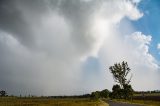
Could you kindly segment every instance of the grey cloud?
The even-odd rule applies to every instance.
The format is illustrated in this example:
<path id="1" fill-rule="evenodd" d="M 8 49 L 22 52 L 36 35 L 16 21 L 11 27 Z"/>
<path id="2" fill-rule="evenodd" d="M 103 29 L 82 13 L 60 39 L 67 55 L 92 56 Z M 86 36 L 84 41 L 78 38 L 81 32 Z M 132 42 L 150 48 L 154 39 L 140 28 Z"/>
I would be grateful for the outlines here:
<path id="1" fill-rule="evenodd" d="M 58 10 L 60 15 L 64 16 L 67 21 L 68 24 L 72 26 L 72 30 L 71 39 L 72 40 L 74 45 L 75 45 L 75 48 L 78 48 L 78 52 L 86 52 L 89 50 L 87 49 L 92 49 L 93 44 L 95 39 L 93 38 L 92 37 L 89 32 L 88 33 L 92 21 L 93 21 L 95 11 L 98 9 L 101 3 L 100 1 L 94 1 L 86 2 L 79 0 L 70 0 L 66 1 L 61 1 L 58 6 Z"/>
<path id="2" fill-rule="evenodd" d="M 46 2 L 41 0 L 33 0 L 35 1 L 29 0 L 13 0 L 15 1 L 7 0 L 2 0 L 0 3 L 0 26 L 1 30 L 3 30 L 9 33 L 10 33 L 18 40 L 24 45 L 31 48 L 34 47 L 35 43 L 35 39 L 36 39 L 34 34 L 34 30 L 31 25 L 31 23 L 39 23 L 42 16 L 45 15 L 46 12 L 48 12 L 48 6 Z"/>
<path id="3" fill-rule="evenodd" d="M 14 1 L 2 1 L 0 7 L 1 8 L 0 17 L 1 22 L 0 25 L 1 30 L 3 30 L 13 34 L 13 36 L 26 46 L 33 47 L 35 47 L 34 46 L 36 42 L 34 25 L 32 23 L 38 24 L 41 23 L 41 18 L 43 17 L 51 11 L 53 12 L 55 11 L 59 11 L 59 14 L 63 17 L 64 17 L 66 21 L 72 28 L 71 40 L 74 42 L 75 48 L 79 48 L 79 52 L 85 52 L 89 51 L 86 49 L 91 48 L 91 47 L 94 42 L 94 39 L 89 35 L 88 35 L 87 31 L 90 25 L 90 21 L 92 20 L 92 15 L 97 7 L 97 6 L 99 2 L 96 1 L 86 2 L 79 0 L 64 0 L 60 1 L 58 0 L 50 1 L 34 0 L 36 1 L 28 0 L 27 1 L 23 0 L 20 1 L 18 0 Z"/>
<path id="4" fill-rule="evenodd" d="M 34 41 L 32 41 L 33 39 L 31 33 L 31 31 L 29 27 L 23 18 L 22 15 L 21 11 L 17 9 L 15 3 L 12 1 L 8 1 L 2 0 L 0 3 L 0 26 L 1 30 L 4 30 L 5 31 L 13 34 L 15 38 L 17 38 L 21 43 L 29 45 L 31 45 L 29 44 Z"/>
<path id="5" fill-rule="evenodd" d="M 76 92 L 82 93 L 81 89 L 78 92 L 78 87 L 83 85 L 78 84 L 81 74 L 78 74 L 80 69 L 80 63 L 79 59 L 87 52 L 89 52 L 91 48 L 88 46 L 92 46 L 91 41 L 89 45 L 84 33 L 87 31 L 87 24 L 89 20 L 88 16 L 90 9 L 87 9 L 93 4 L 86 4 L 86 2 L 82 2 L 77 0 L 67 1 L 50 1 L 34 0 L 36 1 L 28 0 L 5 1 L 0 2 L 0 39 L 0 56 L 1 78 L 0 82 L 3 89 L 7 89 L 8 92 L 16 94 L 23 93 L 21 94 L 31 93 L 41 95 L 39 94 L 49 95 L 78 93 Z M 68 85 L 68 89 L 64 90 L 63 87 Z"/>

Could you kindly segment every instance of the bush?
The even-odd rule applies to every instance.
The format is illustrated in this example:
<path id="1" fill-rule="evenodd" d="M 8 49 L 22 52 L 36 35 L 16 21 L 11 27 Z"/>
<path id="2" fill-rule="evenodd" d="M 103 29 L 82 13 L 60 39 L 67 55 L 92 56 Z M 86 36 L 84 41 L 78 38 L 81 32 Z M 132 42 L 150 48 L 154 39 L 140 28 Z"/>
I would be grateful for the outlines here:
<path id="1" fill-rule="evenodd" d="M 7 95 L 6 91 L 2 90 L 0 92 L 0 96 L 6 96 Z"/>
<path id="2" fill-rule="evenodd" d="M 100 97 L 100 92 L 98 91 L 94 92 L 91 93 L 91 98 L 98 100 Z"/>

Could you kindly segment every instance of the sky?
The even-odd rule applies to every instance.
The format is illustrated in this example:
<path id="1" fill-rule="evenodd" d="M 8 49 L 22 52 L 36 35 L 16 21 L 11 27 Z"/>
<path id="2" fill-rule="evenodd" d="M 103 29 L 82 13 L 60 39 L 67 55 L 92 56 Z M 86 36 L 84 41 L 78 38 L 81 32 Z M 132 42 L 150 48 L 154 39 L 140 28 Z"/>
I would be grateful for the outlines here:
<path id="1" fill-rule="evenodd" d="M 131 84 L 134 90 L 156 90 L 160 89 L 160 30 L 160 10 L 160 0 L 1 0 L 0 3 L 0 89 L 6 90 L 8 94 L 19 95 L 26 95 L 30 94 L 35 95 L 76 95 L 88 93 L 93 91 L 107 89 L 111 90 L 113 85 L 116 84 L 113 79 L 112 75 L 109 71 L 109 66 L 123 61 L 127 61 L 131 71 L 130 75 L 128 77 L 132 74 Z"/>

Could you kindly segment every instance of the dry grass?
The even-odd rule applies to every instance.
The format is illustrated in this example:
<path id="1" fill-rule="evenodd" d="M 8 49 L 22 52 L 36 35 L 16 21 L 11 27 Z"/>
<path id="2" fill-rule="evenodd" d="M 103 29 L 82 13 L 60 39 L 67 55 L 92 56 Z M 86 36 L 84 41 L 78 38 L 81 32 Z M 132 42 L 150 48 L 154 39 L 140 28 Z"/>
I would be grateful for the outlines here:
<path id="1" fill-rule="evenodd" d="M 92 100 L 88 98 L 78 99 L 61 99 L 45 98 L 25 98 L 9 97 L 1 97 L 0 100 L 0 106 L 110 106 L 102 101 L 99 100 L 95 101 L 97 100 Z"/>

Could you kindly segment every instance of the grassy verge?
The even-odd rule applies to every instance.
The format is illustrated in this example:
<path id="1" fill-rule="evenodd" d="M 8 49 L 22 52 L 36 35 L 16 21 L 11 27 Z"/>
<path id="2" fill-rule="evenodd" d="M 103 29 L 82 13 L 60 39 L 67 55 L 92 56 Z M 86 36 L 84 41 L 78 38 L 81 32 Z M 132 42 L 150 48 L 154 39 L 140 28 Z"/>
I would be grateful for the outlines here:
<path id="1" fill-rule="evenodd" d="M 68 98 L 64 99 L 60 99 L 46 98 L 24 98 L 8 97 L 1 97 L 0 100 L 0 106 L 109 106 L 108 104 L 100 100 L 92 100 L 88 98 L 74 99 L 75 98 L 71 99 L 72 98 L 66 99 Z"/>
<path id="2" fill-rule="evenodd" d="M 119 99 L 116 99 L 112 101 L 119 102 L 123 102 L 133 104 L 140 104 L 146 106 L 160 106 L 160 101 L 156 101 L 146 100 L 134 100 L 130 101 L 130 100 Z"/>
<path id="3" fill-rule="evenodd" d="M 160 93 L 146 93 L 143 95 L 148 96 L 160 96 Z M 134 96 L 142 96 L 142 94 L 140 93 L 138 94 L 134 94 Z"/>

